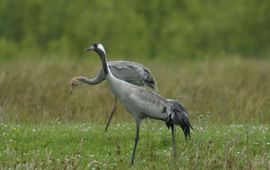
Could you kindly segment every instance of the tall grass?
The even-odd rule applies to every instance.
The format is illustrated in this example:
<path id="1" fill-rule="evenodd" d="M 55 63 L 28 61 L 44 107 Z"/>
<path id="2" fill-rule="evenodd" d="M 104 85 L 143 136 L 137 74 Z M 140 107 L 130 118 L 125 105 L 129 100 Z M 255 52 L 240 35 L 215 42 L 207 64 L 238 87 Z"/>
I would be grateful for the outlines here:
<path id="1" fill-rule="evenodd" d="M 266 59 L 261 60 L 236 58 L 228 59 L 207 60 L 199 61 L 164 61 L 156 60 L 152 61 L 148 60 L 140 60 L 141 63 L 150 68 L 158 83 L 159 93 L 168 98 L 178 98 L 181 96 L 180 100 L 190 112 L 190 118 L 192 122 L 197 121 L 196 117 L 199 115 L 206 117 L 211 123 L 245 123 L 249 122 L 256 123 L 270 123 L 270 75 L 270 61 Z M 106 82 L 96 86 L 89 86 L 83 85 L 75 90 L 73 95 L 69 97 L 68 90 L 68 82 L 74 76 L 83 75 L 89 77 L 94 77 L 100 67 L 100 63 L 97 56 L 92 58 L 74 59 L 22 59 L 1 61 L 0 66 L 0 121 L 5 122 L 44 122 L 55 120 L 78 122 L 92 122 L 105 123 L 112 106 L 113 98 Z M 131 117 L 119 104 L 117 112 L 113 120 L 118 122 L 127 121 L 133 121 Z"/>

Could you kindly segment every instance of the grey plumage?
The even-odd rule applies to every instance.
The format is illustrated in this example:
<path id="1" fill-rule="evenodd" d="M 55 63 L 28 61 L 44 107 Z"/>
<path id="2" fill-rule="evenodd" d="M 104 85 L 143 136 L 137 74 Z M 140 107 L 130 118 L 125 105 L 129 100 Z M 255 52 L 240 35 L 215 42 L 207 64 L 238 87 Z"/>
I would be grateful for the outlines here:
<path id="1" fill-rule="evenodd" d="M 149 87 L 153 89 L 157 90 L 156 83 L 156 82 L 153 76 L 149 70 L 149 69 L 138 63 L 137 63 L 130 61 L 110 61 L 109 60 L 108 65 L 113 75 L 117 78 L 128 82 L 135 85 L 140 86 Z M 103 70 L 102 67 L 101 70 Z M 104 78 L 105 80 L 105 75 Z"/>
<path id="2" fill-rule="evenodd" d="M 173 153 L 176 157 L 175 137 L 174 130 L 174 125 L 179 125 L 182 129 L 186 138 L 190 136 L 190 130 L 192 127 L 189 121 L 187 114 L 187 110 L 178 102 L 170 99 L 166 99 L 154 91 L 149 90 L 144 88 L 119 79 L 112 74 L 110 69 L 107 64 L 106 53 L 103 46 L 100 44 L 95 43 L 86 50 L 88 51 L 92 50 L 98 53 L 101 60 L 106 78 L 111 89 L 115 96 L 116 96 L 127 111 L 132 114 L 136 121 L 136 132 L 135 141 L 132 154 L 131 162 L 133 165 L 136 150 L 139 139 L 140 121 L 147 118 L 162 120 L 166 122 L 167 127 L 171 129 L 173 145 Z"/>
<path id="3" fill-rule="evenodd" d="M 149 69 L 142 65 L 138 63 L 130 61 L 110 61 L 109 60 L 108 65 L 113 75 L 117 78 L 125 81 L 138 86 L 142 86 L 151 88 L 157 91 L 157 84 L 152 74 L 149 70 Z M 75 78 L 79 80 L 80 82 L 91 85 L 95 85 L 100 83 L 104 81 L 105 79 L 105 75 L 104 70 L 102 67 L 94 78 L 90 79 L 82 76 L 78 77 L 74 77 L 73 79 Z"/>
<path id="4" fill-rule="evenodd" d="M 109 60 L 108 65 L 113 75 L 117 78 L 138 86 L 148 87 L 152 89 L 157 90 L 157 85 L 155 80 L 148 68 L 147 68 L 141 64 L 135 62 L 129 61 L 110 61 Z M 87 78 L 82 76 L 72 78 L 70 85 L 71 86 L 70 91 L 71 94 L 74 87 L 75 88 L 80 83 L 82 83 L 90 85 L 96 85 L 104 81 L 106 76 L 103 68 L 101 68 L 98 73 L 94 78 L 90 79 Z M 117 97 L 115 97 L 113 107 L 111 111 L 110 116 L 106 125 L 105 132 L 106 132 L 110 124 L 112 118 L 117 108 Z"/>

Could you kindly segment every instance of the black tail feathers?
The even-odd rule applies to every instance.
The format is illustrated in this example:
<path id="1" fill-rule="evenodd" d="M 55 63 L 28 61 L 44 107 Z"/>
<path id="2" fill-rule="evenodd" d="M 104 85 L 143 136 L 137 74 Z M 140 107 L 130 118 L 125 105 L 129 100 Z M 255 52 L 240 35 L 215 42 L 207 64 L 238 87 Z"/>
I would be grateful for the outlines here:
<path id="1" fill-rule="evenodd" d="M 172 105 L 171 106 L 171 113 L 172 111 L 171 117 L 172 123 L 175 125 L 179 125 L 183 131 L 186 139 L 189 138 L 190 138 L 190 129 L 194 129 L 193 128 L 190 122 L 187 114 L 188 114 L 186 109 L 179 103 L 177 101 L 173 101 Z"/>

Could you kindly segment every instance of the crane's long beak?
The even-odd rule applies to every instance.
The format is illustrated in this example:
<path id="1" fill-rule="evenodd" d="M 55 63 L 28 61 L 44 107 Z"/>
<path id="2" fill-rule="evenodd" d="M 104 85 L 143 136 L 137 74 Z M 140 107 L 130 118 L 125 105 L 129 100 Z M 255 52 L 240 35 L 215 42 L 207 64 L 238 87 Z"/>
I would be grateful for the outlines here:
<path id="1" fill-rule="evenodd" d="M 89 47 L 84 50 L 87 51 L 93 51 L 94 49 L 94 47 L 92 46 Z"/>

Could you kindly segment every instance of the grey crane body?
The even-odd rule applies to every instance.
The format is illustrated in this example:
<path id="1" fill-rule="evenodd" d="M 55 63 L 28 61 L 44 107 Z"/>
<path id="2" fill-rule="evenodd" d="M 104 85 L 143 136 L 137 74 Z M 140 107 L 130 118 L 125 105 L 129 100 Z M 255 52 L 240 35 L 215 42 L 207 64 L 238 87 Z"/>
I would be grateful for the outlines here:
<path id="1" fill-rule="evenodd" d="M 117 79 L 112 76 L 108 76 L 106 78 L 110 85 L 110 87 L 115 96 L 117 96 L 120 102 L 125 108 L 135 119 L 137 124 L 140 124 L 140 121 L 145 118 L 149 118 L 166 121 L 166 126 L 171 127 L 175 124 L 180 125 L 186 137 L 190 136 L 190 128 L 192 128 L 187 115 L 187 110 L 179 103 L 175 100 L 169 99 L 165 99 L 164 97 L 153 91 L 139 87 L 121 80 Z"/>
<path id="2" fill-rule="evenodd" d="M 108 65 L 113 75 L 117 78 L 125 81 L 138 86 L 142 86 L 151 88 L 157 91 L 156 82 L 153 76 L 149 70 L 149 69 L 138 63 L 130 61 L 110 61 L 109 60 Z M 80 81 L 86 84 L 93 85 L 99 84 L 105 80 L 105 75 L 104 70 L 105 69 L 101 68 L 95 78 L 89 79 L 85 77 L 81 76 L 82 77 L 78 77 L 79 81 Z"/>
<path id="3" fill-rule="evenodd" d="M 155 118 L 153 119 L 165 120 L 168 115 L 165 111 L 164 113 L 164 108 L 168 105 L 168 101 L 164 98 L 156 93 L 146 89 L 134 85 L 126 82 L 119 79 L 116 79 L 110 76 L 106 76 L 108 77 L 106 78 L 110 85 L 110 87 L 113 93 L 119 100 L 121 104 L 125 107 L 127 111 L 131 113 L 136 120 L 136 122 L 138 122 L 142 119 L 148 117 Z"/>
<path id="4" fill-rule="evenodd" d="M 112 74 L 110 69 L 107 64 L 106 53 L 103 46 L 100 44 L 95 43 L 86 50 L 88 51 L 92 50 L 99 54 L 106 78 L 113 94 L 118 98 L 120 102 L 128 112 L 132 114 L 136 121 L 136 132 L 135 141 L 132 154 L 131 162 L 133 165 L 136 150 L 139 139 L 139 134 L 140 124 L 141 120 L 148 117 L 154 119 L 162 120 L 166 122 L 167 127 L 171 129 L 172 135 L 173 147 L 173 151 L 174 157 L 176 154 L 174 129 L 174 125 L 180 125 L 183 131 L 186 138 L 190 136 L 190 130 L 192 127 L 189 121 L 186 110 L 181 104 L 174 100 L 166 99 L 155 92 L 149 90 L 132 84 L 117 78 Z"/>
<path id="5" fill-rule="evenodd" d="M 107 63 L 110 70 L 115 77 L 126 82 L 128 82 L 137 86 L 139 86 L 148 87 L 157 91 L 156 82 L 153 76 L 149 70 L 149 69 L 138 63 L 130 61 L 110 61 Z M 101 68 L 95 78 L 89 79 L 87 78 L 82 76 L 78 77 L 74 77 L 71 82 L 71 89 L 70 94 L 72 91 L 74 82 L 79 82 L 90 85 L 94 85 L 98 84 L 102 82 L 106 79 L 106 76 L 103 68 Z M 110 124 L 112 118 L 116 110 L 117 102 L 117 97 L 115 97 L 113 108 L 112 108 L 109 119 L 106 125 L 105 132 L 106 132 Z"/>
<path id="6" fill-rule="evenodd" d="M 150 71 L 145 67 L 142 65 L 141 64 L 130 61 L 109 61 L 108 64 L 109 68 L 114 76 L 117 78 L 138 86 L 148 87 L 153 89 L 157 91 L 156 82 Z M 105 77 L 104 71 L 103 71 L 104 77 Z M 101 70 L 104 70 L 102 69 L 101 67 Z"/>

